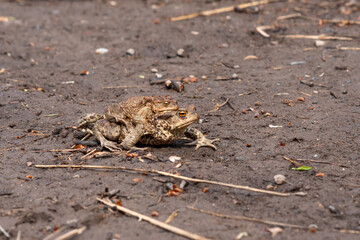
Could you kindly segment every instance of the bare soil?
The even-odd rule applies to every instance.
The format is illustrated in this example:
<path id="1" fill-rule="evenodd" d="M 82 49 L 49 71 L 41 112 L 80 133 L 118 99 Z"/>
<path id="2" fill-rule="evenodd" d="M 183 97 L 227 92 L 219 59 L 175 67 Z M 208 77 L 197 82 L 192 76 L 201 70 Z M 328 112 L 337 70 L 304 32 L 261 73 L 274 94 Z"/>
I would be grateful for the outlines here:
<path id="1" fill-rule="evenodd" d="M 110 2 L 102 1 L 1 1 L 0 9 L 0 25 L 0 81 L 0 224 L 13 239 L 21 232 L 21 239 L 42 239 L 60 228 L 63 233 L 74 228 L 87 227 L 77 239 L 184 239 L 179 236 L 104 206 L 95 199 L 107 189 L 120 191 L 112 199 L 121 201 L 123 206 L 148 216 L 155 212 L 159 214 L 156 219 L 164 222 L 175 209 L 179 213 L 170 224 L 212 239 L 234 239 L 241 232 L 247 232 L 249 236 L 243 239 L 271 239 L 271 225 L 212 216 L 189 209 L 188 205 L 218 213 L 248 217 L 303 226 L 317 225 L 317 232 L 284 227 L 275 239 L 359 239 L 360 223 L 360 153 L 359 149 L 360 115 L 360 52 L 355 49 L 341 51 L 340 47 L 359 47 L 360 25 L 331 23 L 315 19 L 343 19 L 360 21 L 359 1 L 284 1 L 267 4 L 244 11 L 225 13 L 172 22 L 168 18 L 243 3 L 245 1 L 185 1 L 139 0 Z M 198 149 L 180 144 L 154 148 L 138 156 L 151 152 L 159 161 L 136 157 L 116 156 L 83 160 L 84 152 L 60 152 L 52 151 L 72 148 L 75 139 L 73 127 L 82 115 L 92 112 L 103 113 L 107 105 L 135 96 L 169 95 L 178 100 L 180 106 L 195 105 L 203 122 L 193 125 L 211 138 L 220 138 L 217 151 L 207 148 Z M 180 180 L 149 174 L 118 171 L 34 168 L 35 164 L 72 164 L 118 166 L 166 171 L 184 176 L 242 185 L 286 193 L 305 192 L 306 196 L 282 197 L 214 185 L 189 183 L 179 195 L 167 197 L 166 181 L 180 186 Z M 150 85 L 149 80 L 156 78 L 153 67 L 168 80 L 196 76 L 197 82 L 186 84 L 183 92 L 166 89 L 163 84 Z M 290 39 L 277 36 L 294 34 L 348 37 L 354 40 L 325 40 L 325 45 L 316 47 L 314 39 Z M 293 159 L 309 159 L 333 164 L 297 161 L 313 169 L 306 171 L 290 170 L 295 166 L 283 156 Z M 273 25 L 274 29 L 266 30 L 271 37 L 267 38 L 256 32 L 256 26 Z M 286 184 L 276 185 L 273 178 L 277 173 L 286 176 Z M 280 20 L 276 17 L 299 13 L 303 16 Z M 168 160 L 169 156 L 180 156 L 181 166 Z M 213 112 L 215 105 L 223 103 L 228 98 L 230 103 Z M 97 48 L 107 48 L 109 52 L 101 55 L 95 54 Z M 126 53 L 129 48 L 136 50 L 133 56 Z M 184 49 L 183 56 L 176 56 L 179 48 Z M 220 76 L 230 76 L 225 80 L 216 80 Z M 345 233 L 334 230 L 353 230 Z M 0 232 L 0 239 L 7 238 Z"/>

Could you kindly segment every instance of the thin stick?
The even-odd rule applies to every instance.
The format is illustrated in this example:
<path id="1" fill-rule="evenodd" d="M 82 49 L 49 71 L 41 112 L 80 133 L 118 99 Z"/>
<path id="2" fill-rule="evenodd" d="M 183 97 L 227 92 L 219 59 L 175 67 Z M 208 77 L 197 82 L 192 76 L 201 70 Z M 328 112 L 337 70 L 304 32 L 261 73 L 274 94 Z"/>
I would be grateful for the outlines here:
<path id="1" fill-rule="evenodd" d="M 51 136 L 52 135 L 46 135 L 44 136 L 43 136 L 37 139 L 31 140 L 26 141 L 18 144 L 16 144 L 11 147 L 3 149 L 0 149 L 0 151 L 7 151 L 19 146 L 32 142 L 38 141 Z"/>
<path id="2" fill-rule="evenodd" d="M 337 49 L 342 50 L 351 50 L 360 51 L 360 47 L 340 47 Z"/>
<path id="3" fill-rule="evenodd" d="M 156 226 L 169 231 L 178 235 L 186 237 L 190 239 L 201 240 L 209 240 L 209 239 L 193 233 L 191 233 L 182 229 L 170 225 L 162 222 L 155 219 L 139 213 L 131 210 L 122 206 L 117 205 L 113 203 L 108 199 L 105 199 L 97 198 L 97 200 L 108 206 L 112 208 L 116 208 L 117 210 L 128 214 L 132 216 L 134 216 L 140 219 L 148 222 Z"/>
<path id="4" fill-rule="evenodd" d="M 110 89 L 125 88 L 142 88 L 142 86 L 134 85 L 122 85 L 120 86 L 112 86 L 102 87 L 102 89 Z"/>
<path id="5" fill-rule="evenodd" d="M 204 183 L 216 185 L 225 186 L 232 188 L 240 189 L 250 191 L 263 193 L 280 196 L 285 197 L 296 195 L 296 193 L 282 193 L 265 190 L 260 189 L 247 186 L 238 185 L 232 184 L 213 181 L 193 178 L 186 177 L 173 174 L 161 171 L 155 170 L 150 170 L 131 168 L 124 167 L 118 166 L 106 166 L 86 165 L 34 165 L 34 167 L 39 168 L 67 168 L 90 169 L 104 169 L 119 170 L 132 171 L 144 173 L 153 173 L 170 177 L 175 178 L 182 179 L 186 181 Z"/>
<path id="6" fill-rule="evenodd" d="M 344 37 L 329 36 L 322 34 L 320 35 L 276 35 L 276 37 L 281 38 L 301 39 L 305 39 L 322 40 L 337 40 L 352 41 L 353 39 L 354 38 Z"/>
<path id="7" fill-rule="evenodd" d="M 86 228 L 87 227 L 83 227 L 81 228 L 75 229 L 68 232 L 54 239 L 57 240 L 64 240 L 69 239 L 77 235 L 83 234 L 82 233 Z"/>
<path id="8" fill-rule="evenodd" d="M 303 165 L 297 162 L 296 161 L 285 156 L 283 156 L 284 159 L 290 162 L 298 167 L 303 166 Z"/>
<path id="9" fill-rule="evenodd" d="M 304 226 L 297 225 L 284 223 L 272 221 L 264 220 L 253 218 L 251 218 L 243 216 L 227 215 L 219 213 L 217 213 L 205 210 L 196 208 L 191 206 L 187 206 L 187 208 L 203 213 L 205 213 L 214 216 L 225 218 L 241 220 L 259 223 L 268 225 L 272 225 L 286 227 L 300 229 L 309 229 L 308 227 Z"/>
<path id="10" fill-rule="evenodd" d="M 55 231 L 51 233 L 44 238 L 42 239 L 44 240 L 48 240 L 56 238 L 54 237 L 61 234 L 60 233 L 66 229 L 66 227 L 64 226 L 61 227 Z"/>
<path id="11" fill-rule="evenodd" d="M 174 17 L 170 18 L 170 21 L 177 21 L 190 19 L 195 18 L 201 16 L 208 16 L 221 13 L 233 11 L 236 9 L 234 8 L 241 10 L 239 9 L 244 9 L 249 7 L 267 4 L 271 2 L 276 2 L 274 1 L 264 0 L 262 1 L 254 1 L 250 3 L 246 3 L 233 6 L 225 7 L 212 10 L 204 11 L 187 15 L 180 16 L 178 17 Z"/>
<path id="12" fill-rule="evenodd" d="M 349 20 L 335 19 L 324 19 L 312 17 L 302 16 L 301 17 L 308 20 L 318 21 L 321 23 L 319 24 L 328 23 L 336 23 L 342 25 L 360 25 L 360 21 Z"/>
<path id="13" fill-rule="evenodd" d="M 18 231 L 18 233 L 16 239 L 17 240 L 21 240 L 21 231 Z"/>
<path id="14" fill-rule="evenodd" d="M 296 159 L 296 161 L 300 161 L 311 162 L 318 163 L 327 164 L 336 165 L 341 167 L 350 168 L 350 166 L 339 164 L 331 162 L 323 161 L 319 160 L 305 159 Z"/>
<path id="15" fill-rule="evenodd" d="M 286 20 L 292 18 L 300 17 L 303 15 L 300 13 L 293 13 L 295 14 L 291 14 L 283 16 L 279 16 L 275 19 L 278 20 Z"/>
<path id="16" fill-rule="evenodd" d="M 272 26 L 259 26 L 255 28 L 257 29 L 256 30 L 264 37 L 268 38 L 271 36 L 266 32 L 264 31 L 266 30 L 275 28 Z"/>
<path id="17" fill-rule="evenodd" d="M 6 238 L 10 238 L 10 236 L 0 224 L 0 231 L 4 234 Z"/>

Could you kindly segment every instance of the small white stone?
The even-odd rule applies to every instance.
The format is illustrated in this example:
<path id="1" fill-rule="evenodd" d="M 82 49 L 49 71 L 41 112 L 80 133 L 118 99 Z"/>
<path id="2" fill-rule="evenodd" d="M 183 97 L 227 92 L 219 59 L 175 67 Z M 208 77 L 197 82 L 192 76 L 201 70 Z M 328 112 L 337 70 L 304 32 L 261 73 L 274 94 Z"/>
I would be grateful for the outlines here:
<path id="1" fill-rule="evenodd" d="M 163 75 L 159 73 L 155 73 L 157 79 L 158 78 L 159 79 L 163 77 Z"/>
<path id="2" fill-rule="evenodd" d="M 286 177 L 284 175 L 278 174 L 274 176 L 274 180 L 276 184 L 280 185 L 285 183 L 286 181 Z"/>
<path id="3" fill-rule="evenodd" d="M 169 161 L 170 161 L 174 163 L 176 161 L 181 160 L 181 157 L 175 156 L 171 156 L 169 157 Z"/>
<path id="4" fill-rule="evenodd" d="M 133 56 L 135 54 L 135 50 L 131 48 L 130 48 L 126 51 L 126 55 L 127 54 L 131 56 Z"/>
<path id="5" fill-rule="evenodd" d="M 325 41 L 320 40 L 316 40 L 315 42 L 315 46 L 318 47 L 324 46 L 326 43 Z"/>
<path id="6" fill-rule="evenodd" d="M 195 31 L 191 31 L 191 34 L 197 36 L 195 35 L 199 35 L 199 32 Z"/>
<path id="7" fill-rule="evenodd" d="M 155 68 L 152 68 L 151 71 L 153 73 L 157 73 L 159 71 Z"/>
<path id="8" fill-rule="evenodd" d="M 104 54 L 108 52 L 108 49 L 104 48 L 99 48 L 95 50 L 95 53 L 98 54 Z"/>
<path id="9" fill-rule="evenodd" d="M 177 55 L 181 57 L 185 56 L 184 55 L 185 50 L 181 48 L 177 50 Z"/>

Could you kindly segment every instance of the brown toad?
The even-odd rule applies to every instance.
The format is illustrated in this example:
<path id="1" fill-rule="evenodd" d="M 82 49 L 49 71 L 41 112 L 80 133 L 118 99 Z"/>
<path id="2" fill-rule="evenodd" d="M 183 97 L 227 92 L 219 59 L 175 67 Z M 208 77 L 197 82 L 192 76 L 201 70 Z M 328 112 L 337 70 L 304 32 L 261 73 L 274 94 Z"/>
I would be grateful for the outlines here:
<path id="1" fill-rule="evenodd" d="M 155 116 L 168 111 L 177 110 L 178 108 L 176 100 L 168 96 L 164 97 L 156 96 L 143 96 L 139 97 L 133 97 L 122 102 L 110 105 L 107 109 L 104 115 L 94 113 L 88 114 L 81 118 L 77 127 L 79 129 L 85 130 L 94 135 L 100 141 L 102 146 L 114 151 L 115 150 L 120 150 L 118 146 L 112 142 L 107 141 L 106 138 L 112 141 L 122 142 L 122 147 L 126 149 L 136 149 L 135 144 L 145 131 L 146 133 L 154 131 L 153 125 L 148 125 L 157 117 Z M 114 133 L 112 133 L 106 129 L 113 129 Z M 118 139 L 114 138 L 118 135 Z M 118 133 L 122 133 L 119 136 Z M 123 125 L 125 129 L 122 128 Z"/>
<path id="2" fill-rule="evenodd" d="M 100 141 L 101 145 L 112 151 L 120 150 L 121 148 L 128 149 L 140 149 L 134 146 L 138 143 L 153 146 L 171 144 L 185 136 L 190 138 L 194 141 L 186 145 L 196 145 L 196 149 L 203 146 L 208 146 L 217 149 L 212 143 L 220 139 L 208 140 L 198 129 L 189 128 L 189 126 L 199 120 L 199 116 L 196 112 L 194 106 L 189 106 L 188 108 L 157 115 L 154 119 L 144 124 L 141 123 L 135 126 L 131 125 L 127 128 L 123 124 L 112 123 L 105 119 L 101 119 L 93 124 L 91 129 L 96 138 Z M 117 142 L 121 143 L 120 147 Z"/>

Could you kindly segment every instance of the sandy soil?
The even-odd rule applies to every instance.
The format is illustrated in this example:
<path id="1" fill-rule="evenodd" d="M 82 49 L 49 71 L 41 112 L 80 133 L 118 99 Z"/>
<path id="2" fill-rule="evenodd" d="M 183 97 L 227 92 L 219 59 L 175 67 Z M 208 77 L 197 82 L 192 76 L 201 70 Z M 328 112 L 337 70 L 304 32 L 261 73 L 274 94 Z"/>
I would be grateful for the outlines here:
<path id="1" fill-rule="evenodd" d="M 360 223 L 359 137 L 360 123 L 360 70 L 359 66 L 360 52 L 355 49 L 341 51 L 341 47 L 359 47 L 360 18 L 360 4 L 354 1 L 286 1 L 267 4 L 244 11 L 231 12 L 173 22 L 168 18 L 241 3 L 245 1 L 150 1 L 118 1 L 114 3 L 105 1 L 22 1 L 0 2 L 0 97 L 0 224 L 13 240 L 21 232 L 21 239 L 41 239 L 54 233 L 62 234 L 73 229 L 87 227 L 77 239 L 184 239 L 179 236 L 104 206 L 95 199 L 107 190 L 120 189 L 111 199 L 121 201 L 123 206 L 148 216 L 155 212 L 159 214 L 153 218 L 164 221 L 177 209 L 178 213 L 170 224 L 211 239 L 234 239 L 242 231 L 249 235 L 242 239 L 270 239 L 272 225 L 212 216 L 189 209 L 189 205 L 212 212 L 279 222 L 307 227 L 312 224 L 318 227 L 317 231 L 284 227 L 275 239 L 359 239 Z M 75 139 L 73 127 L 83 114 L 91 112 L 102 113 L 109 104 L 140 95 L 171 95 L 182 106 L 195 105 L 203 123 L 193 125 L 206 134 L 208 138 L 220 138 L 217 151 L 207 148 L 194 149 L 180 144 L 155 148 L 140 155 L 151 152 L 159 161 L 136 157 L 116 156 L 83 160 L 84 152 L 50 151 L 70 149 Z M 152 174 L 117 171 L 35 168 L 35 164 L 72 164 L 118 166 L 159 170 L 196 178 L 247 186 L 284 193 L 303 192 L 307 195 L 283 197 L 203 183 L 189 183 L 179 195 L 167 197 L 166 183 L 180 184 L 181 180 Z M 183 92 L 166 89 L 163 84 L 150 85 L 149 80 L 156 78 L 153 67 L 167 79 L 179 79 L 194 75 L 198 81 L 186 85 Z M 354 40 L 325 40 L 325 46 L 316 46 L 314 39 L 290 39 L 279 36 L 296 34 L 347 37 Z M 326 163 L 297 161 L 313 169 L 306 171 L 290 170 L 295 166 L 283 156 L 293 159 L 308 159 Z M 321 21 L 317 19 L 343 19 L 359 21 L 351 25 Z M 274 29 L 266 30 L 270 37 L 266 38 L 257 32 L 256 27 L 270 24 Z M 273 178 L 277 173 L 286 176 L 286 184 L 276 185 Z M 181 166 L 168 160 L 170 156 L 181 156 Z M 276 17 L 299 13 L 303 16 L 280 20 Z M 108 48 L 108 53 L 100 55 L 94 54 L 97 48 Z M 222 104 L 226 98 L 230 102 L 212 112 L 216 104 Z M 136 52 L 132 56 L 125 53 L 131 48 Z M 177 56 L 177 50 L 184 49 L 182 56 Z M 0 239 L 7 238 L 0 232 Z M 219 76 L 228 77 L 219 81 Z"/>

